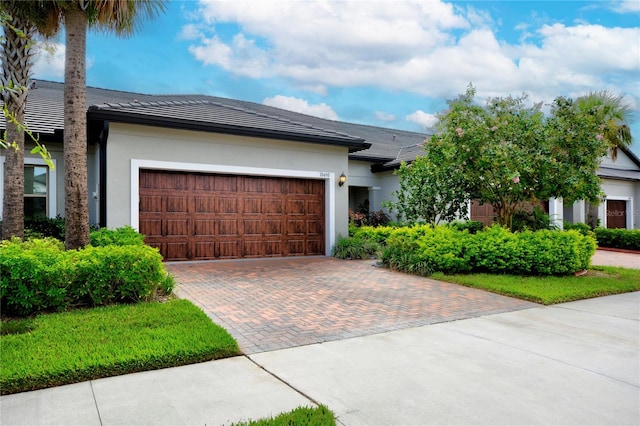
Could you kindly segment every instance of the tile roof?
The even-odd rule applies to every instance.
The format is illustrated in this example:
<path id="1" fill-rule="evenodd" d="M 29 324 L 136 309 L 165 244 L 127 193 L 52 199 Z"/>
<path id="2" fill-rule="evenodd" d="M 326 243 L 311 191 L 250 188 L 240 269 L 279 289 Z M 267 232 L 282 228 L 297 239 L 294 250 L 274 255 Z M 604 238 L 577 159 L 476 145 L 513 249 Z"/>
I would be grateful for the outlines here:
<path id="1" fill-rule="evenodd" d="M 236 131 L 240 128 L 251 132 L 260 130 L 274 137 L 281 133 L 293 137 L 297 135 L 303 138 L 322 139 L 350 145 L 350 158 L 379 163 L 394 162 L 406 147 L 422 144 L 428 135 L 414 132 L 325 119 L 252 102 L 204 95 L 152 95 L 88 87 L 86 93 L 89 110 L 98 117 L 117 116 L 123 120 L 127 114 L 132 119 L 148 120 L 156 125 L 160 119 L 175 118 L 174 125 L 178 122 L 215 130 L 222 127 Z M 63 83 L 35 80 L 35 87 L 29 95 L 26 121 L 32 131 L 45 134 L 60 132 L 64 126 L 63 103 Z M 363 150 L 363 142 L 371 145 Z"/>

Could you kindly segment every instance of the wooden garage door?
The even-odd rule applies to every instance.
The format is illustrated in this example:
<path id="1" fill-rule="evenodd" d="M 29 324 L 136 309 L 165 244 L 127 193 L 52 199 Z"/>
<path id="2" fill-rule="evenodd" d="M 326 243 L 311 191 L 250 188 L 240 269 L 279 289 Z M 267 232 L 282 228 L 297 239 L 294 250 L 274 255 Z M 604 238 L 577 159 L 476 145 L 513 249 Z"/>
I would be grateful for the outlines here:
<path id="1" fill-rule="evenodd" d="M 325 255 L 325 188 L 323 180 L 313 180 L 145 170 L 140 170 L 140 180 L 139 229 L 146 236 L 145 243 L 158 248 L 166 261 L 317 255 Z"/>

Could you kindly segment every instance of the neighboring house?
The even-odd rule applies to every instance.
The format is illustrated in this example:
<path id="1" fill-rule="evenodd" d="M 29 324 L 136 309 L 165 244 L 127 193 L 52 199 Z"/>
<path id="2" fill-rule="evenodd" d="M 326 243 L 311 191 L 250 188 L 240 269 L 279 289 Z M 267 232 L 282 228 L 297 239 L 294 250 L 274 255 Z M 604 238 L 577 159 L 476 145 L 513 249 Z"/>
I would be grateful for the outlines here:
<path id="1" fill-rule="evenodd" d="M 159 247 L 166 260 L 187 260 L 329 254 L 338 237 L 348 233 L 348 210 L 367 205 L 371 211 L 382 209 L 382 202 L 390 199 L 399 186 L 394 171 L 402 161 L 410 161 L 420 154 L 426 134 L 328 120 L 245 101 L 198 95 L 149 95 L 92 88 L 87 88 L 89 210 L 91 223 L 109 227 L 132 226 L 146 235 L 149 244 Z M 55 217 L 64 213 L 63 114 L 63 83 L 37 81 L 28 102 L 26 123 L 52 153 L 55 169 L 51 169 L 38 157 L 25 152 L 26 189 L 25 200 L 26 211 Z M 609 208 L 620 208 L 614 201 L 623 201 L 627 228 L 640 227 L 640 219 L 632 214 L 640 197 L 640 161 L 629 152 L 623 151 L 616 162 L 604 162 L 601 170 Z M 570 210 L 572 219 L 586 218 L 589 207 Z M 603 225 L 611 223 L 602 207 L 597 213 Z M 339 183 L 342 173 L 347 177 L 344 186 Z M 0 170 L 5 159 L 0 158 Z"/>

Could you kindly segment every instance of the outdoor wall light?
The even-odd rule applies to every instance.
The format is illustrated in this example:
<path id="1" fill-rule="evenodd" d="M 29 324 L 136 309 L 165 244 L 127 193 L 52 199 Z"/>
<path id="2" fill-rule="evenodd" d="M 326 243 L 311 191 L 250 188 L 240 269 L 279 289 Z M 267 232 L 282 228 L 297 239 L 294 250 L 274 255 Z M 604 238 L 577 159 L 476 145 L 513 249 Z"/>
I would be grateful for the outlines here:
<path id="1" fill-rule="evenodd" d="M 338 183 L 341 188 L 345 183 L 347 178 L 346 179 L 346 175 L 345 176 L 344 171 L 339 177 Z"/>

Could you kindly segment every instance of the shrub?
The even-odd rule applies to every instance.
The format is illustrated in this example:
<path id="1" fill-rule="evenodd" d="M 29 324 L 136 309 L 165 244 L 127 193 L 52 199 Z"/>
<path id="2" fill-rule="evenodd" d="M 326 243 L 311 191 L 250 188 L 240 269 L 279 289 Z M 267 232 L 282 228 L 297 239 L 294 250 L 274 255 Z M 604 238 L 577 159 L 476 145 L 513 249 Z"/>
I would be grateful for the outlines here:
<path id="1" fill-rule="evenodd" d="M 563 228 L 566 230 L 575 230 L 579 232 L 583 235 L 590 236 L 595 238 L 595 235 L 591 227 L 587 224 L 578 222 L 579 223 L 572 223 L 564 220 L 563 224 Z"/>
<path id="2" fill-rule="evenodd" d="M 389 236 L 394 228 L 385 226 L 374 227 L 372 226 L 362 226 L 354 229 L 352 234 L 349 234 L 353 237 L 358 238 L 365 240 L 374 242 L 380 245 L 384 245 L 386 240 Z"/>
<path id="3" fill-rule="evenodd" d="M 640 230 L 615 229 L 601 228 L 597 228 L 594 230 L 598 245 L 601 247 L 616 248 L 634 250 L 640 250 Z"/>
<path id="4" fill-rule="evenodd" d="M 140 246 L 144 245 L 144 240 L 145 236 L 139 233 L 129 225 L 114 229 L 103 228 L 90 233 L 90 244 L 95 247 L 111 245 L 123 246 L 130 245 L 135 245 Z"/>
<path id="5" fill-rule="evenodd" d="M 479 231 L 484 230 L 484 223 L 479 221 L 469 220 L 465 221 L 458 221 L 452 222 L 448 225 L 459 231 L 467 230 L 471 234 L 475 234 Z"/>
<path id="6" fill-rule="evenodd" d="M 33 236 L 41 238 L 46 237 L 52 237 L 62 241 L 65 239 L 65 219 L 59 215 L 54 218 L 39 215 L 32 217 L 25 217 L 25 237 L 29 236 Z"/>
<path id="7" fill-rule="evenodd" d="M 380 210 L 381 211 L 374 211 L 369 213 L 369 219 L 368 221 L 369 225 L 374 227 L 385 226 L 390 222 L 390 220 L 388 216 L 384 211 Z"/>
<path id="8" fill-rule="evenodd" d="M 0 277 L 0 307 L 4 314 L 12 314 L 27 315 L 37 311 L 60 310 L 69 307 L 68 290 L 73 278 L 71 271 L 72 266 L 61 242 L 52 238 L 38 239 L 22 242 L 18 237 L 11 240 L 0 242 L 0 269 L 2 273 Z"/>
<path id="9" fill-rule="evenodd" d="M 116 303 L 128 303 L 151 299 L 157 287 L 164 281 L 166 273 L 162 264 L 162 258 L 157 250 L 148 246 L 113 246 L 88 247 L 83 250 L 78 251 L 74 257 L 76 273 L 74 284 L 75 296 L 82 300 L 84 298 L 91 306 L 98 306 Z"/>
<path id="10" fill-rule="evenodd" d="M 340 259 L 365 259 L 376 255 L 379 249 L 379 245 L 375 242 L 360 238 L 357 237 L 345 238 L 340 237 L 333 249 L 333 256 Z"/>
<path id="11" fill-rule="evenodd" d="M 426 275 L 436 272 L 443 272 L 448 274 L 473 271 L 495 273 L 505 273 L 525 275 L 558 275 L 569 274 L 587 268 L 596 246 L 592 237 L 582 235 L 576 231 L 556 231 L 548 230 L 513 233 L 507 229 L 499 226 L 493 226 L 471 235 L 466 231 L 458 231 L 450 226 L 440 226 L 433 228 L 426 226 L 418 226 L 393 230 L 387 240 L 382 256 L 382 262 L 389 267 L 411 273 Z"/>
<path id="12" fill-rule="evenodd" d="M 65 251 L 62 243 L 54 238 L 35 239 L 24 242 L 18 239 L 0 242 L 0 308 L 5 315 L 28 315 L 38 312 L 59 311 L 78 306 L 91 306 L 125 302 L 134 302 L 151 299 L 162 293 L 170 294 L 174 285 L 173 278 L 166 273 L 161 256 L 156 249 L 143 245 L 88 247 L 84 249 Z"/>

